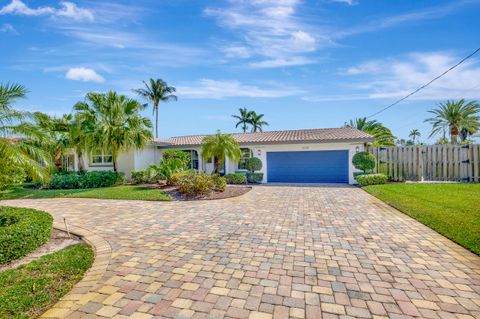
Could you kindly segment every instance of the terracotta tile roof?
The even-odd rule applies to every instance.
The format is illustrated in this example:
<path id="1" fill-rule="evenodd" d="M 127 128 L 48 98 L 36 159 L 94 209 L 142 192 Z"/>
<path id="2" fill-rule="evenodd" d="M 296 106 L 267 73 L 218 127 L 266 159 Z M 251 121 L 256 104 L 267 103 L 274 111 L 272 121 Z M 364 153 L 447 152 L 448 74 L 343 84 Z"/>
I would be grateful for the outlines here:
<path id="1" fill-rule="evenodd" d="M 355 141 L 366 142 L 372 142 L 374 138 L 370 135 L 354 128 L 326 128 L 324 129 L 314 129 L 292 130 L 275 131 L 251 133 L 236 133 L 232 134 L 239 144 L 247 144 L 278 143 L 317 142 Z M 203 140 L 206 135 L 191 135 L 189 136 L 181 136 L 155 140 L 155 144 L 169 146 L 190 146 L 201 145 Z"/>

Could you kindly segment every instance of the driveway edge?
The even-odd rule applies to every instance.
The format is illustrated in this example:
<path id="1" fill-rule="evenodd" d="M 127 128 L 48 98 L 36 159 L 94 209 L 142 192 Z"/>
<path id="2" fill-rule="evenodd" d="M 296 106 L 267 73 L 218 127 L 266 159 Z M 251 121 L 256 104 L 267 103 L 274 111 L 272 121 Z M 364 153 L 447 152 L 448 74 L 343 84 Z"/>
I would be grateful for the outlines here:
<path id="1" fill-rule="evenodd" d="M 109 243 L 100 236 L 86 229 L 76 226 L 68 225 L 68 229 L 70 233 L 80 237 L 94 249 L 95 254 L 95 258 L 91 268 L 86 273 L 84 277 L 64 296 L 60 300 L 44 313 L 39 318 L 49 318 L 53 319 L 64 318 L 79 308 L 82 304 L 86 303 L 85 298 L 88 298 L 90 292 L 102 277 L 106 271 L 111 259 L 111 247 Z M 54 228 L 64 231 L 67 231 L 64 223 L 56 220 L 53 225 Z"/>

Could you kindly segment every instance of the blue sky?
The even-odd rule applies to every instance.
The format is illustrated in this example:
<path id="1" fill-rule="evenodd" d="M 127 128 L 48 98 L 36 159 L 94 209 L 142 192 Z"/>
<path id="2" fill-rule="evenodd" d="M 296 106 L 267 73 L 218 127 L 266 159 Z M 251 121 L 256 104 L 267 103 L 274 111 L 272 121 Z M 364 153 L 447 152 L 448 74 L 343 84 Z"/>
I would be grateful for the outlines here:
<path id="1" fill-rule="evenodd" d="M 74 103 L 83 99 L 86 92 L 115 90 L 133 97 L 131 89 L 138 88 L 148 77 L 161 78 L 177 88 L 178 101 L 162 105 L 160 112 L 160 135 L 166 136 L 207 133 L 220 129 L 225 132 L 239 131 L 231 115 L 243 106 L 264 114 L 271 130 L 328 127 L 338 127 L 351 118 L 368 116 L 428 81 L 480 46 L 480 0 L 429 1 L 305 0 L 259 0 L 195 1 L 191 0 L 135 1 L 66 1 L 0 0 L 0 82 L 20 82 L 29 88 L 29 98 L 18 103 L 17 107 L 57 115 L 70 112 Z M 428 116 L 427 111 L 443 100 L 461 98 L 480 99 L 480 53 L 419 94 L 375 117 L 393 130 L 396 136 L 405 138 L 413 128 L 420 129 L 423 141 L 427 139 L 430 127 L 422 121 Z"/>

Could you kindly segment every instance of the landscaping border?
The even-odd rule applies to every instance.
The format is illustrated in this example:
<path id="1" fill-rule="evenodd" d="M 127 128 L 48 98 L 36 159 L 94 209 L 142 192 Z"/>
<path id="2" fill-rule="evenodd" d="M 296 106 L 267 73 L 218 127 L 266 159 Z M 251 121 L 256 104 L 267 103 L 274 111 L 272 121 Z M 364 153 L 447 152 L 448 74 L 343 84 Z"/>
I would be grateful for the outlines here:
<path id="1" fill-rule="evenodd" d="M 38 318 L 46 318 L 55 319 L 64 318 L 82 306 L 82 302 L 92 289 L 95 287 L 106 271 L 111 259 L 111 247 L 109 243 L 100 236 L 86 229 L 72 225 L 68 225 L 68 231 L 72 234 L 78 236 L 94 249 L 95 257 L 92 267 L 88 270 L 83 278 L 64 296 L 60 300 Z M 63 231 L 67 231 L 65 224 L 54 219 L 53 227 Z"/>

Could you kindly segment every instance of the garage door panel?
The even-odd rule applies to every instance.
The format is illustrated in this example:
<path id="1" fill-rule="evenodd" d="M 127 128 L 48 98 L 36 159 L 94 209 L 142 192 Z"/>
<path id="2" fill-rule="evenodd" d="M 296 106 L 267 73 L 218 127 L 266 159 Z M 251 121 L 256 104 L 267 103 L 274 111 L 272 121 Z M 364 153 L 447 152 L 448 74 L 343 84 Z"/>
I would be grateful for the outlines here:
<path id="1" fill-rule="evenodd" d="M 341 150 L 339 151 L 314 151 L 282 152 L 267 152 L 267 176 L 268 182 L 308 183 L 348 183 L 348 150 Z"/>

